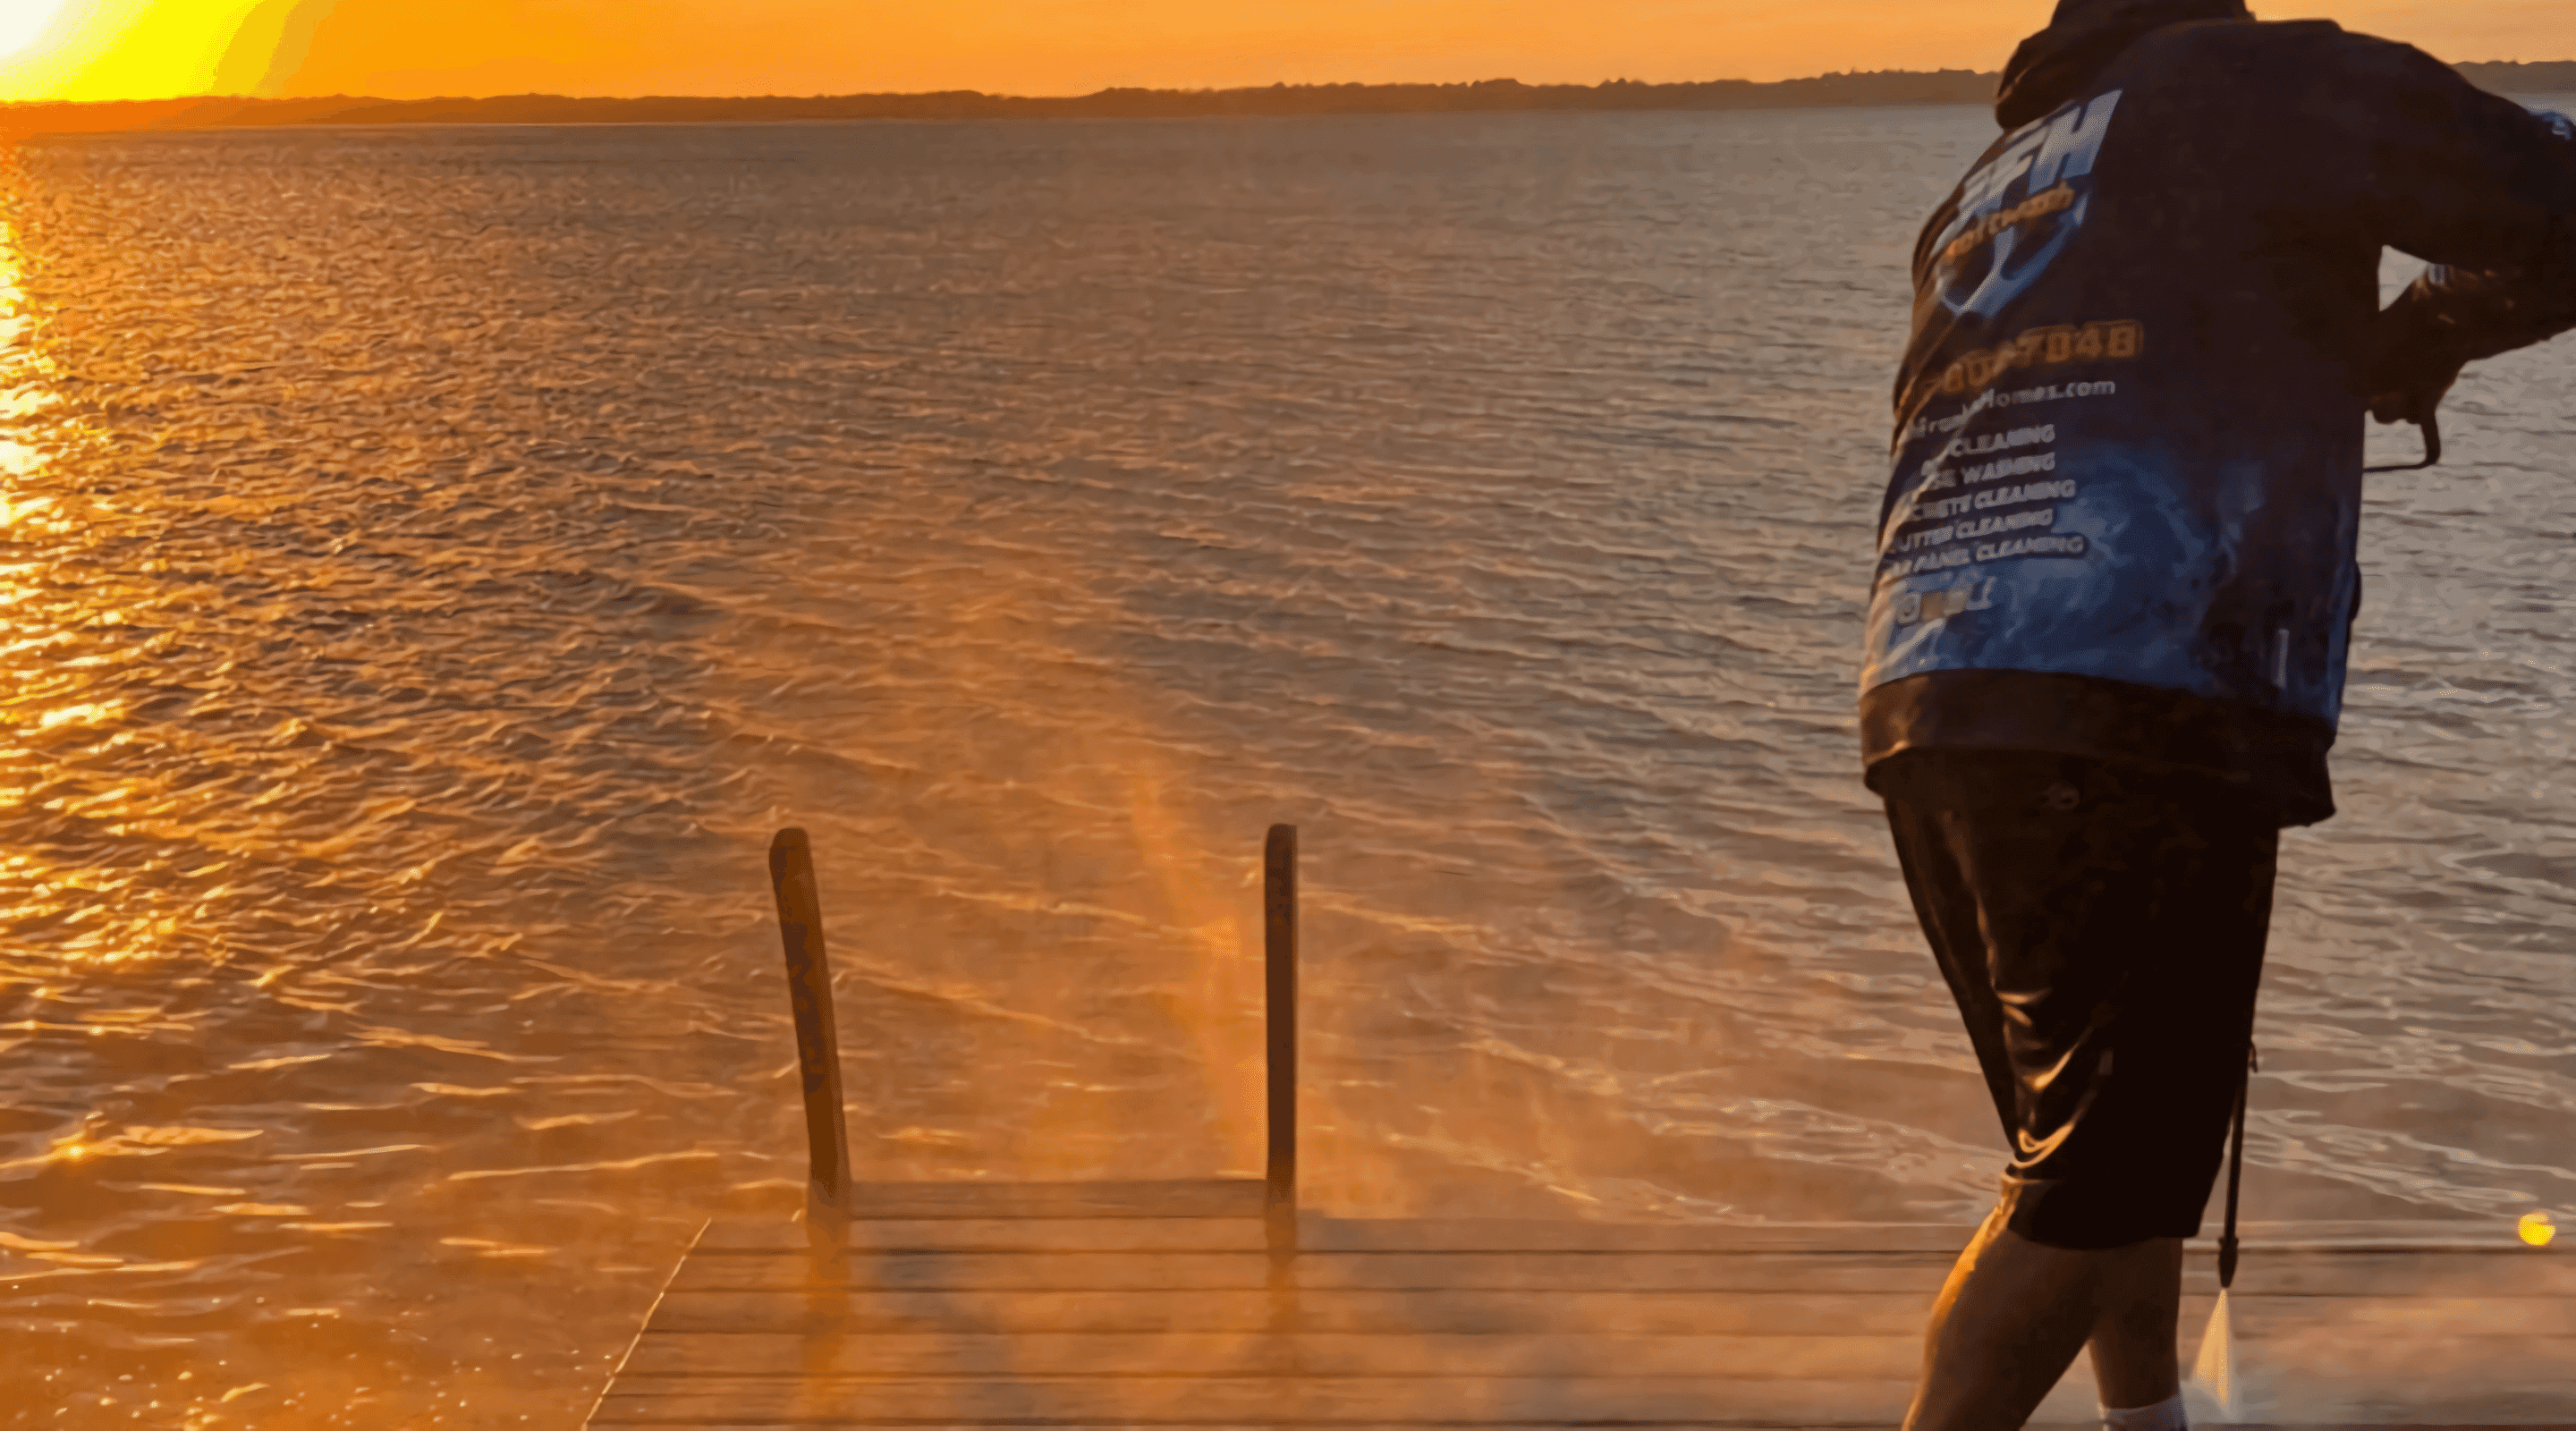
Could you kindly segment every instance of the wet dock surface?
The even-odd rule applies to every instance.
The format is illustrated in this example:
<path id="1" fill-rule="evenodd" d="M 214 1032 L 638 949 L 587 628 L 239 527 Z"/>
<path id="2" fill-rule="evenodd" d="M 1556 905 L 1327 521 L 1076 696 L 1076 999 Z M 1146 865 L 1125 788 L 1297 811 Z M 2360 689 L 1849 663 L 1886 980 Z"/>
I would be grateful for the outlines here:
<path id="1" fill-rule="evenodd" d="M 839 1230 L 788 1220 L 711 1222 L 679 1266 L 592 1415 L 591 1426 L 1559 1426 L 1893 1427 L 1902 1415 L 1920 1358 L 1922 1318 L 1969 1227 L 1904 1224 L 1739 1227 L 1568 1222 L 1348 1221 L 1301 1214 L 1292 1253 L 1264 1217 L 1264 1184 L 1249 1180 L 1126 1184 L 860 1184 Z M 2286 1425 L 2576 1426 L 2576 1257 L 2519 1243 L 2510 1227 L 2451 1222 L 2251 1225 L 2231 1300 L 2249 1422 Z M 2196 1243 L 2188 1255 L 2183 1316 L 2186 1361 L 2217 1293 L 2212 1250 Z M 2094 1390 L 2081 1357 L 2032 1424 L 2091 1422 Z"/>

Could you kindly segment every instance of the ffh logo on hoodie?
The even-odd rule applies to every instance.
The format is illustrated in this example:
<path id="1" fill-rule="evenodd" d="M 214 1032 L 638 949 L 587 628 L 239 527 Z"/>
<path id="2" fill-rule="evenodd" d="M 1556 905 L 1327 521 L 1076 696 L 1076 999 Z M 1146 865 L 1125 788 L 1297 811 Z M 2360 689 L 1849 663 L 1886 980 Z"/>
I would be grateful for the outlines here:
<path id="1" fill-rule="evenodd" d="M 1963 182 L 1956 216 L 1936 239 L 1939 299 L 1954 314 L 1993 318 L 2033 284 L 2081 230 L 2090 202 L 2092 172 L 2122 92 L 2114 89 L 2086 101 L 2070 101 L 2051 114 L 2027 124 Z"/>

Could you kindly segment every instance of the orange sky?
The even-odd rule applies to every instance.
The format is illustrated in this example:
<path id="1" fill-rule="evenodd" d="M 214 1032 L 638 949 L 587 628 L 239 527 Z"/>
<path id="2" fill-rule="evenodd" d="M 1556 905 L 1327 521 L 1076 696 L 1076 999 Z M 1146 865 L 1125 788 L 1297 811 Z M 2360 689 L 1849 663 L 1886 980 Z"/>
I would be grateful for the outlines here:
<path id="1" fill-rule="evenodd" d="M 1511 75 L 1526 82 L 1790 77 L 1844 69 L 1996 67 L 2018 37 L 2045 21 L 2049 0 L 201 0 L 0 0 L 0 44 L 34 31 L 27 46 L 0 59 L 0 99 L 156 98 L 205 93 L 364 94 L 396 98 L 542 91 L 577 95 L 839 93 L 963 88 L 1022 94 L 1077 94 L 1112 85 L 1188 87 L 1324 81 L 1463 80 Z M 2448 60 L 2576 58 L 2565 0 L 2314 0 L 2294 10 L 2255 6 L 2266 19 L 2323 13 L 2351 27 L 2413 42 Z"/>

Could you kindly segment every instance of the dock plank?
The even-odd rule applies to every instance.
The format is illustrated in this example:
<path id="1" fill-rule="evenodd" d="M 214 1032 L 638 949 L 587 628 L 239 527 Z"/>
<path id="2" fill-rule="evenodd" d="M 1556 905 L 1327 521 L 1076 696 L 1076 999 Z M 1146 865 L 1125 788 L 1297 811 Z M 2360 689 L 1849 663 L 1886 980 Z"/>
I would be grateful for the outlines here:
<path id="1" fill-rule="evenodd" d="M 647 1333 L 626 1369 L 627 1376 L 788 1375 L 846 1377 L 1269 1376 L 1495 1378 L 1598 1376 L 1606 1366 L 1629 1378 L 1813 1379 L 1850 1377 L 1901 1380 L 1911 1376 L 1921 1357 L 1920 1335 L 1720 1336 L 1453 1334 L 1094 1333 L 1090 1334 L 827 1334 Z"/>
<path id="2" fill-rule="evenodd" d="M 1620 1224 L 1568 1220 L 1344 1219 L 1305 1213 L 1299 1217 L 1299 1245 L 1308 1252 L 1740 1252 L 1769 1251 L 1835 1255 L 1898 1252 L 1957 1255 L 1975 1231 L 1964 1225 L 1876 1223 L 1727 1225 L 1723 1224 Z M 2501 1221 L 2431 1220 L 2412 1222 L 2241 1223 L 2240 1238 L 2246 1249 L 2268 1252 L 2372 1250 L 2524 1250 L 2512 1223 Z M 2186 1250 L 2215 1251 L 2214 1237 L 2189 1240 Z"/>
<path id="3" fill-rule="evenodd" d="M 1300 1290 L 1294 1307 L 1298 1325 L 1307 1331 L 1353 1333 L 1534 1333 L 1580 1329 L 1626 1335 L 1758 1335 L 1901 1334 L 1920 1330 L 1929 1294 L 1858 1294 L 1826 1301 L 1804 1294 L 1586 1293 Z M 985 1330 L 1000 1332 L 1260 1332 L 1273 1326 L 1278 1308 L 1267 1291 L 853 1291 L 830 1289 L 800 1296 L 730 1292 L 674 1292 L 656 1310 L 647 1331 L 803 1332 L 834 1327 L 871 1331 Z"/>
<path id="4" fill-rule="evenodd" d="M 1900 1418 L 1912 1390 L 1905 1380 L 1877 1382 L 1592 1377 L 1503 1380 L 1484 1378 L 1033 1377 L 987 1381 L 722 1376 L 672 1379 L 667 1391 L 647 1382 L 620 1386 L 605 1399 L 593 1424 L 612 1425 L 722 1418 L 745 1421 L 799 1419 L 856 1424 L 972 1424 L 1091 1421 L 1131 1424 L 1224 1422 L 1253 1426 L 1352 1423 L 1514 1423 L 1534 1421 L 1649 1422 L 1759 1420 L 1814 1423 L 1822 1409 L 1832 1424 L 1889 1424 Z"/>
<path id="5" fill-rule="evenodd" d="M 1939 1288 L 1951 1259 L 1935 1254 L 1541 1252 L 1525 1253 L 1309 1253 L 1295 1259 L 1295 1279 L 1300 1288 L 1571 1291 L 1817 1292 L 1920 1292 Z M 812 1288 L 941 1287 L 960 1289 L 1171 1290 L 1253 1289 L 1269 1285 L 1269 1258 L 1254 1252 L 949 1252 L 855 1249 L 844 1255 L 746 1252 L 690 1258 L 671 1283 L 673 1290 L 795 1291 Z M 2486 1293 L 2563 1297 L 2576 1294 L 2576 1259 L 2508 1251 L 2249 1254 L 2238 1275 L 2239 1295 L 2471 1297 Z M 2216 1291 L 2214 1271 L 2186 1266 L 2185 1291 Z"/>
<path id="6" fill-rule="evenodd" d="M 962 1193 L 945 1184 L 863 1184 L 841 1240 L 864 1246 L 956 1247 L 1017 1244 L 1006 1239 L 1044 1234 L 1066 1249 L 1152 1235 L 1155 1226 L 1185 1221 L 1234 1222 L 1257 1230 L 1261 1211 L 1258 1184 L 1223 1182 L 1101 1185 L 1104 1194 L 1065 1193 L 1047 1184 L 966 1184 Z M 1563 1221 L 1448 1219 L 1389 1221 L 1333 1218 L 1306 1212 L 1298 1220 L 1300 1249 L 1310 1253 L 1403 1252 L 1774 1252 L 1832 1255 L 1891 1253 L 1957 1254 L 1974 1230 L 1965 1226 L 1909 1224 L 1622 1224 Z M 2484 1250 L 2524 1254 L 2510 1222 L 2424 1221 L 2420 1222 L 2249 1224 L 2240 1229 L 2244 1245 L 2255 1253 Z M 801 1221 L 744 1219 L 715 1223 L 701 1251 L 794 1251 L 813 1241 Z M 2194 1251 L 2214 1251 L 2214 1239 L 2191 1241 Z M 1189 1204 L 1158 1202 L 1158 1188 Z"/>
<path id="7" fill-rule="evenodd" d="M 1907 1381 L 1920 1361 L 1920 1336 L 1734 1336 L 1215 1334 L 849 1334 L 832 1331 L 819 1334 L 648 1333 L 622 1374 L 639 1391 L 665 1378 L 688 1383 L 725 1376 L 902 1381 L 924 1378 L 1061 1382 L 1156 1378 L 1298 1380 L 1368 1378 L 1449 1382 L 1586 1381 L 1609 1369 L 1634 1382 Z M 2272 1343 L 2266 1358 L 2269 1381 L 2305 1403 L 2323 1392 L 2364 1407 L 2393 1394 L 2413 1395 L 2427 1378 L 2470 1385 L 2488 1402 L 2576 1394 L 2576 1339 L 2511 1335 L 2410 1337 L 2382 1346 L 2327 1333 Z"/>
<path id="8" fill-rule="evenodd" d="M 2326 1421 L 2227 1423 L 2230 1431 L 2576 1431 L 2576 1422 L 2554 1419 L 2518 1422 Z M 825 1428 L 867 1424 L 848 1420 L 788 1417 L 758 1421 L 707 1420 L 688 1414 L 676 1418 L 628 1413 L 630 1419 L 590 1424 L 685 1426 L 698 1431 L 821 1431 Z M 1746 1420 L 1647 1423 L 1656 1431 L 1837 1431 L 1844 1426 L 1878 1426 L 1883 1431 L 1885 1422 L 1841 1422 L 1802 1418 L 1768 1425 Z M 2099 1418 L 2050 1402 L 2027 1424 L 2026 1431 L 2099 1431 Z M 1268 1431 L 1277 1424 L 1200 1422 L 1156 1422 L 1156 1431 Z M 1507 1431 L 1605 1431 L 1597 1422 L 1509 1422 Z M 1455 1423 L 1337 1423 L 1334 1431 L 1425 1431 L 1426 1427 Z M 1129 1431 L 1133 1423 L 1091 1424 L 1056 1421 L 1044 1423 L 1049 1431 Z"/>
<path id="9" fill-rule="evenodd" d="M 720 1290 L 793 1292 L 806 1289 L 865 1288 L 1092 1290 L 1146 1290 L 1253 1289 L 1267 1286 L 1270 1258 L 1258 1253 L 1074 1253 L 861 1251 L 838 1255 L 751 1253 L 689 1258 L 670 1284 L 674 1291 Z"/>
<path id="10" fill-rule="evenodd" d="M 1586 1330 L 1605 1335 L 1900 1335 L 1920 1332 L 1930 1292 L 1851 1293 L 1823 1299 L 1804 1292 L 1486 1292 L 1437 1289 L 1402 1291 L 1300 1290 L 1294 1311 L 1301 1330 L 1326 1333 L 1541 1333 Z M 754 1292 L 672 1292 L 654 1310 L 645 1332 L 811 1333 L 837 1329 L 853 1332 L 1250 1332 L 1270 1330 L 1279 1312 L 1268 1291 L 854 1291 L 827 1289 L 801 1295 Z M 2430 1298 L 2239 1295 L 2230 1312 L 2241 1336 L 2260 1338 L 2320 1329 L 2372 1334 L 2576 1336 L 2576 1300 L 2527 1296 Z M 2187 1295 L 2181 1323 L 2194 1331 L 2207 1322 L 2215 1297 Z"/>
<path id="11" fill-rule="evenodd" d="M 963 1181 L 865 1182 L 853 1184 L 851 1215 L 858 1219 L 881 1218 L 908 1219 L 1018 1217 L 1259 1217 L 1264 1209 L 1265 1185 L 1260 1179 L 1222 1178 L 1169 1181 L 1089 1182 L 1007 1182 Z"/>
<path id="12" fill-rule="evenodd" d="M 855 1424 L 929 1423 L 955 1425 L 1096 1421 L 1132 1424 L 1228 1422 L 1252 1425 L 1330 1425 L 1354 1422 L 1509 1425 L 1538 1421 L 1649 1422 L 1779 1421 L 1803 1425 L 1890 1425 L 1900 1418 L 1911 1392 L 1911 1380 L 1581 1377 L 1031 1377 L 988 1380 L 884 1380 L 810 1376 L 642 1379 L 605 1397 L 595 1425 L 670 1423 L 695 1419 L 840 1421 Z M 2421 1421 L 2450 1425 L 2533 1423 L 2565 1418 L 2566 1384 L 2554 1381 L 2500 1386 L 2396 1386 L 2384 1381 L 2300 1387 L 2302 1408 L 2326 1420 Z M 2054 1391 L 2036 1419 L 2076 1421 L 2092 1410 L 2090 1382 L 2077 1373 Z M 2413 1415 L 2390 1414 L 2403 1404 Z"/>
<path id="13" fill-rule="evenodd" d="M 1105 1214 L 1094 1216 L 971 1217 L 915 1218 L 873 1217 L 822 1230 L 824 1245 L 876 1251 L 1053 1251 L 1066 1252 L 1235 1251 L 1262 1252 L 1267 1246 L 1263 1224 L 1255 1217 L 1141 1217 Z M 715 1222 L 696 1246 L 697 1255 L 810 1253 L 818 1239 L 802 1223 L 772 1222 Z"/>

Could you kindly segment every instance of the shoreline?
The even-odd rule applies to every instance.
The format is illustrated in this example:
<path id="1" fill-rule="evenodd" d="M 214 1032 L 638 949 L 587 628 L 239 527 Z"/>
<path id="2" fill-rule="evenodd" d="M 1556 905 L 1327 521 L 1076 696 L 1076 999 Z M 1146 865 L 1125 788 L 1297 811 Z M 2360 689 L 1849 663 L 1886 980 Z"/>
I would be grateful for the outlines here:
<path id="1" fill-rule="evenodd" d="M 1446 84 L 1327 84 L 1203 90 L 1107 89 L 1083 96 L 1023 97 L 968 91 L 799 97 L 574 97 L 538 94 L 396 101 L 360 96 L 284 99 L 205 97 L 150 101 L 0 103 L 0 136 L 321 126 L 806 122 L 843 120 L 1114 119 L 1445 113 L 1704 111 L 1991 104 L 1998 73 L 1949 69 L 1841 73 L 1780 81 L 1722 80 L 1657 84 L 1617 79 L 1594 85 L 1525 85 L 1509 78 Z M 2497 93 L 2576 93 L 2576 61 L 2467 63 L 2456 66 L 2469 80 Z"/>

